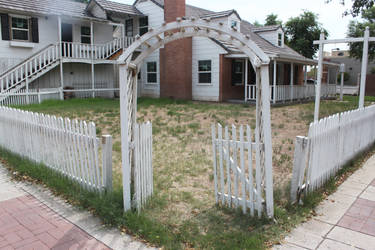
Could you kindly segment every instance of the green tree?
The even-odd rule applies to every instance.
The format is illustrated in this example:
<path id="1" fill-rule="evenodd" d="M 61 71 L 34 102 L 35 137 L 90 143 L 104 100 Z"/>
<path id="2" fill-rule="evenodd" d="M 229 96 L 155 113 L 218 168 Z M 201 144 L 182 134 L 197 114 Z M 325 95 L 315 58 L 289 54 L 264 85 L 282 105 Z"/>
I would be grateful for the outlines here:
<path id="1" fill-rule="evenodd" d="M 282 25 L 282 21 L 280 20 L 278 20 L 278 15 L 272 13 L 268 15 L 267 16 L 265 20 L 266 21 L 265 23 L 266 27 L 268 25 Z"/>
<path id="2" fill-rule="evenodd" d="M 369 9 L 373 7 L 375 3 L 375 0 L 351 0 L 352 2 L 352 7 L 344 12 L 344 15 L 351 15 L 354 17 L 358 16 L 364 11 Z M 339 0 L 340 3 L 344 5 L 346 4 L 344 3 L 350 0 Z M 324 0 L 328 3 L 334 1 L 332 0 Z"/>
<path id="3" fill-rule="evenodd" d="M 368 26 L 370 30 L 370 36 L 375 36 L 375 7 L 362 11 L 362 20 L 364 21 L 351 21 L 348 27 L 348 31 L 347 33 L 348 37 L 363 37 L 366 26 Z M 357 59 L 362 59 L 363 47 L 363 43 L 351 43 L 350 46 L 350 56 Z M 375 61 L 375 44 L 373 43 L 369 43 L 369 60 L 371 61 Z"/>
<path id="4" fill-rule="evenodd" d="M 259 27 L 263 26 L 259 21 L 255 20 L 253 24 L 255 27 Z"/>
<path id="5" fill-rule="evenodd" d="M 319 40 L 321 31 L 322 32 L 328 37 L 328 32 L 322 26 L 318 21 L 318 15 L 312 12 L 305 10 L 300 16 L 289 19 L 284 28 L 286 35 L 286 43 L 292 48 L 299 53 L 308 58 L 313 58 L 319 47 L 315 45 L 313 43 L 314 40 Z"/>

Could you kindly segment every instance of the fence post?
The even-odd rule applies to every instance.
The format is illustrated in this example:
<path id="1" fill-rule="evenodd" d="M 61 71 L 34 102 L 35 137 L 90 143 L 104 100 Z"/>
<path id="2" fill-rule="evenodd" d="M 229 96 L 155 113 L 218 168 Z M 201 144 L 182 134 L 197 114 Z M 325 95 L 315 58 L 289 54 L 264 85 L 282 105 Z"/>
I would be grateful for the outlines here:
<path id="1" fill-rule="evenodd" d="M 41 102 L 41 98 L 40 91 L 41 90 L 37 89 L 37 93 L 38 101 L 39 105 Z"/>
<path id="2" fill-rule="evenodd" d="M 297 136 L 296 139 L 295 145 L 294 160 L 293 171 L 291 183 L 291 194 L 290 198 L 292 203 L 295 203 L 297 200 L 299 188 L 302 186 L 302 183 L 304 179 L 306 164 L 307 157 L 309 149 L 309 138 L 301 136 Z"/>
<path id="3" fill-rule="evenodd" d="M 102 138 L 102 156 L 103 176 L 103 184 L 106 190 L 108 191 L 112 191 L 112 136 L 110 135 L 103 135 Z"/>

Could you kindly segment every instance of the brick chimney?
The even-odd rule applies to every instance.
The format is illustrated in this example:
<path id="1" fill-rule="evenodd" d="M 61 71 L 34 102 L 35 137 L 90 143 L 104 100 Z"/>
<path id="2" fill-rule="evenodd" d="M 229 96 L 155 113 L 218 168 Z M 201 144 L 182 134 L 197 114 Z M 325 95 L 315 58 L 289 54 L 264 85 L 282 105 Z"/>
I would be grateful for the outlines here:
<path id="1" fill-rule="evenodd" d="M 171 97 L 177 99 L 181 99 L 192 100 L 192 38 L 186 38 L 166 44 L 160 51 L 160 97 Z M 164 0 L 164 16 L 165 22 L 175 22 L 177 17 L 184 17 L 186 13 L 186 5 L 185 0 Z"/>

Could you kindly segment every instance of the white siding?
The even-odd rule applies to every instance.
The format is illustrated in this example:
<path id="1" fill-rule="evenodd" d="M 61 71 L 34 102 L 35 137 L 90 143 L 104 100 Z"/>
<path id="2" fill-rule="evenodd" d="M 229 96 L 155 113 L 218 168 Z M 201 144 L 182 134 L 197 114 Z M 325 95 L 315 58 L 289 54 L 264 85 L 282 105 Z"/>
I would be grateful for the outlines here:
<path id="1" fill-rule="evenodd" d="M 156 50 L 155 52 L 145 59 L 143 64 L 141 68 L 141 78 L 139 81 L 139 85 L 141 92 L 141 94 L 145 96 L 158 97 L 160 96 L 160 51 Z M 144 2 L 140 2 L 135 6 L 139 11 L 148 16 L 149 27 L 155 28 L 160 26 L 164 21 L 164 10 L 149 0 Z M 157 69 L 158 75 L 157 79 L 158 79 L 156 84 L 147 84 L 146 81 L 147 81 L 146 68 L 147 63 L 152 61 L 157 62 Z M 136 28 L 135 33 L 138 34 L 138 20 L 134 22 Z"/>
<path id="2" fill-rule="evenodd" d="M 96 4 L 92 4 L 92 6 L 90 10 L 91 14 L 96 17 L 104 19 L 108 18 L 107 17 L 107 16 L 104 10 L 94 2 L 92 2 Z"/>
<path id="3" fill-rule="evenodd" d="M 261 36 L 263 38 L 271 43 L 276 46 L 278 46 L 278 34 L 281 33 L 283 37 L 283 41 L 284 39 L 284 33 L 282 29 L 278 29 L 277 31 L 275 31 L 264 32 L 256 33 Z M 284 44 L 283 42 L 283 44 L 282 47 Z"/>
<path id="4" fill-rule="evenodd" d="M 193 37 L 192 72 L 192 92 L 193 100 L 215 101 L 219 101 L 220 69 L 220 54 L 226 53 L 226 51 L 210 39 L 201 37 Z M 211 81 L 212 81 L 210 85 L 205 85 L 199 84 L 198 79 L 198 60 L 212 60 L 211 69 L 212 70 L 211 77 Z"/>
<path id="5" fill-rule="evenodd" d="M 32 48 L 20 47 L 15 47 L 11 46 L 9 41 L 0 40 L 0 73 L 5 71 L 9 68 L 42 49 L 48 45 L 58 42 L 58 22 L 57 17 L 53 16 L 38 16 L 39 34 L 39 43 L 33 43 L 29 42 L 25 43 L 25 44 L 34 46 Z M 109 25 L 98 23 L 94 23 L 94 43 L 99 44 L 105 43 L 111 41 L 113 38 L 113 29 L 111 25 Z M 65 18 L 61 21 L 64 23 L 69 23 L 73 24 L 73 42 L 81 42 L 81 27 L 82 25 L 90 27 L 90 23 L 86 21 L 73 21 L 69 19 Z"/>
<path id="6" fill-rule="evenodd" d="M 10 41 L 5 41 L 1 39 L 0 42 L 0 72 L 4 72 L 8 68 L 18 63 L 27 57 L 35 53 L 49 44 L 57 42 L 58 32 L 57 25 L 57 18 L 49 16 L 48 18 L 40 16 L 38 17 L 39 33 L 39 43 L 26 43 L 29 45 L 33 45 L 33 48 L 18 47 L 14 47 L 10 46 Z"/>

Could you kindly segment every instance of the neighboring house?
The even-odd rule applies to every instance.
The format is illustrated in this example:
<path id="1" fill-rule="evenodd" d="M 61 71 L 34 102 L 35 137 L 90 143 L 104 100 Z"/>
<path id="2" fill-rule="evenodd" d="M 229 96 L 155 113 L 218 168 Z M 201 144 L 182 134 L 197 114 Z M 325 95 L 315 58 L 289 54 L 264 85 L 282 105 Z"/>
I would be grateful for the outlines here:
<path id="1" fill-rule="evenodd" d="M 221 22 L 238 31 L 249 36 L 271 58 L 270 71 L 271 97 L 275 102 L 307 97 L 303 93 L 310 93 L 314 86 L 307 86 L 304 71 L 307 65 L 316 65 L 315 61 L 302 56 L 284 44 L 284 30 L 279 26 L 256 27 L 241 18 L 235 10 L 215 12 L 184 4 L 186 0 L 150 0 L 136 0 L 132 6 L 105 0 L 92 0 L 87 4 L 66 0 L 0 0 L 1 33 L 0 48 L 0 104 L 10 95 L 29 94 L 34 90 L 54 89 L 61 99 L 63 92 L 74 92 L 76 96 L 112 96 L 118 93 L 118 78 L 116 60 L 123 50 L 131 44 L 135 36 L 144 34 L 151 28 L 159 27 L 165 22 L 175 21 L 177 17 L 210 19 L 213 22 Z M 249 101 L 255 99 L 255 75 L 252 65 L 245 55 L 229 44 L 216 40 L 200 37 L 193 37 L 171 43 L 156 51 L 145 60 L 138 77 L 139 95 L 155 97 L 167 97 L 208 101 L 223 101 L 236 99 Z M 310 88 L 305 92 L 303 88 Z"/>

